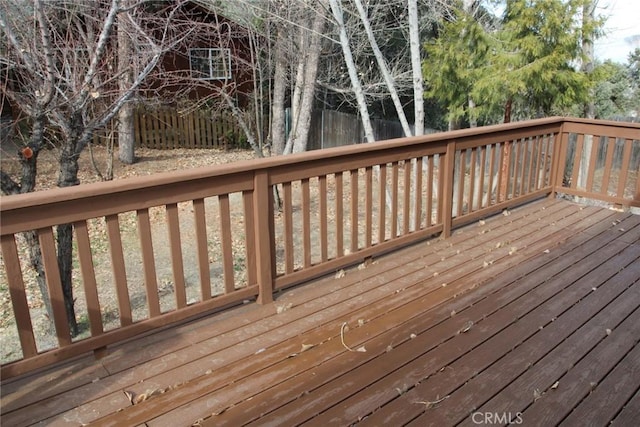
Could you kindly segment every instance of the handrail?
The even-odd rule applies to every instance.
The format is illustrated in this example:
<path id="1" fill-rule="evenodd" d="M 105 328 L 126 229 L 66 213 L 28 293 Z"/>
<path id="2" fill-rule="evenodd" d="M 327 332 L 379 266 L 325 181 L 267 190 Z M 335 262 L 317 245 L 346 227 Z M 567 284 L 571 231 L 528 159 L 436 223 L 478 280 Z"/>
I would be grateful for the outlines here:
<path id="1" fill-rule="evenodd" d="M 639 206 L 640 177 L 634 179 L 640 156 L 640 125 L 570 119 L 555 117 L 543 119 L 421 136 L 161 174 L 4 197 L 0 198 L 2 252 L 23 358 L 1 365 L 3 379 L 70 357 L 100 349 L 146 331 L 254 298 L 261 304 L 273 301 L 273 292 L 438 234 L 448 236 L 453 228 L 534 199 L 559 193 L 585 195 L 627 206 Z M 30 289 L 25 283 L 30 271 L 19 263 L 18 254 L 24 246 L 19 233 L 35 230 L 40 240 L 58 340 L 53 352 L 35 341 L 27 299 Z M 73 284 L 90 326 L 89 336 L 71 341 L 67 330 L 55 250 L 54 227 L 69 223 L 73 225 L 79 276 Z M 584 131 L 623 140 L 620 156 L 605 154 L 604 167 L 596 160 L 588 160 L 584 169 L 591 192 L 563 180 L 582 152 Z M 596 185 L 603 171 L 625 177 L 617 181 L 615 197 Z M 117 307 L 106 307 L 99 294 L 108 287 L 117 294 Z M 112 277 L 95 274 L 97 265 L 111 265 Z M 596 155 L 618 145 L 610 143 L 589 150 Z M 150 217 L 164 218 L 165 229 L 154 227 Z M 282 200 L 281 210 L 274 207 L 276 196 Z M 137 300 L 145 301 L 142 307 L 135 306 Z"/>

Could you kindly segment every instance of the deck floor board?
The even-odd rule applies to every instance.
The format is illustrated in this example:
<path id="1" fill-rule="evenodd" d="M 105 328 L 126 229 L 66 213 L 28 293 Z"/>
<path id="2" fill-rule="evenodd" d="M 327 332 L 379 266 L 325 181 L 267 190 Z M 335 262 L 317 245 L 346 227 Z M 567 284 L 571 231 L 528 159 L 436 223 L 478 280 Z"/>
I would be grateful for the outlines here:
<path id="1" fill-rule="evenodd" d="M 583 414 L 597 426 L 632 419 L 640 410 L 639 340 L 640 298 L 640 216 L 572 204 L 561 200 L 541 200 L 456 230 L 449 239 L 434 239 L 380 257 L 363 269 L 352 268 L 340 277 L 329 276 L 280 292 L 272 305 L 248 304 L 115 345 L 103 359 L 83 358 L 2 384 L 2 423 L 25 426 L 41 422 L 48 425 L 190 425 L 196 421 L 203 425 L 347 425 L 354 422 L 369 425 L 472 425 L 474 412 L 516 414 L 530 425 L 581 424 Z M 133 405 L 129 397 L 153 394 L 148 399 Z"/>

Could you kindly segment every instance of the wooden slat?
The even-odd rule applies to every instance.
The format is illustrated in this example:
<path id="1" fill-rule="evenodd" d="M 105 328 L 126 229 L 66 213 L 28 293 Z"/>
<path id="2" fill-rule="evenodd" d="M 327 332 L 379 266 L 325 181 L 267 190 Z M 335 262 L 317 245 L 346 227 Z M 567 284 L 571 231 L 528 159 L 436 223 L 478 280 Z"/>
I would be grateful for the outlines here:
<path id="1" fill-rule="evenodd" d="M 456 212 L 453 212 L 452 215 L 459 217 L 463 214 L 464 192 L 465 183 L 466 167 L 466 151 L 461 150 L 457 152 L 458 162 L 458 167 L 457 171 L 458 175 L 456 192 L 457 196 L 457 208 Z"/>
<path id="2" fill-rule="evenodd" d="M 91 336 L 96 336 L 103 333 L 103 327 L 100 304 L 98 297 L 96 280 L 91 247 L 86 221 L 80 221 L 73 224 L 75 232 L 78 251 L 78 255 L 83 284 L 89 323 L 90 325 Z"/>
<path id="3" fill-rule="evenodd" d="M 493 186 L 495 169 L 495 161 L 498 148 L 496 144 L 489 146 L 490 151 L 489 168 L 489 177 L 488 184 L 486 208 L 487 207 L 492 205 L 493 190 Z M 499 188 L 499 183 L 500 182 L 496 183 L 496 188 Z M 496 194 L 496 200 L 497 198 L 497 192 Z"/>
<path id="4" fill-rule="evenodd" d="M 223 267 L 224 283 L 225 293 L 229 294 L 235 290 L 234 267 L 234 258 L 232 242 L 231 223 L 231 216 L 229 200 L 229 195 L 226 194 L 218 196 L 219 203 L 221 239 L 222 247 Z"/>
<path id="5" fill-rule="evenodd" d="M 292 187 L 290 182 L 286 182 L 282 184 L 283 188 L 283 211 L 284 233 L 285 270 L 286 275 L 294 272 L 294 248 L 293 237 L 294 237 L 292 197 Z"/>
<path id="6" fill-rule="evenodd" d="M 12 235 L 1 235 L 0 242 L 4 266 L 9 287 L 9 292 L 15 320 L 22 351 L 23 358 L 30 358 L 37 354 L 37 350 L 33 331 L 33 327 L 30 316 L 27 297 L 14 236 Z"/>
<path id="7" fill-rule="evenodd" d="M 57 339 L 60 348 L 71 344 L 71 336 L 67 317 L 60 273 L 58 267 L 56 247 L 52 228 L 38 229 L 38 235 L 42 253 L 42 259 L 47 280 L 47 285 L 52 308 Z"/>
<path id="8" fill-rule="evenodd" d="M 629 139 L 624 141 L 623 155 L 620 169 L 618 174 L 618 178 L 617 197 L 624 197 L 624 191 L 626 186 L 630 163 L 632 151 L 632 147 L 633 141 Z"/>
<path id="9" fill-rule="evenodd" d="M 427 190 L 426 205 L 426 222 L 425 226 L 428 227 L 434 224 L 433 217 L 433 204 L 434 196 L 437 196 L 438 199 L 442 199 L 436 194 L 434 194 L 434 178 L 436 174 L 434 167 L 434 156 L 428 156 L 428 168 L 427 185 L 426 192 Z"/>
<path id="10" fill-rule="evenodd" d="M 110 215 L 105 218 L 107 228 L 112 267 L 112 271 L 118 304 L 120 323 L 122 327 L 132 324 L 132 316 L 131 307 L 127 283 L 122 243 L 120 232 L 118 215 Z"/>
<path id="11" fill-rule="evenodd" d="M 398 235 L 398 221 L 399 223 L 398 213 L 398 162 L 394 162 L 392 166 L 391 187 L 392 185 L 391 200 L 392 205 L 391 210 L 391 234 L 390 238 L 395 239 Z"/>
<path id="12" fill-rule="evenodd" d="M 487 150 L 490 148 L 487 146 L 478 148 L 481 152 L 480 157 L 479 180 L 477 192 L 477 202 L 476 200 L 477 209 L 482 209 L 483 205 L 485 176 L 487 171 L 486 170 Z M 488 193 L 490 193 L 490 189 L 489 187 Z"/>
<path id="13" fill-rule="evenodd" d="M 439 207 L 439 218 L 443 225 L 443 237 L 449 237 L 451 233 L 453 212 L 453 178 L 455 171 L 455 144 L 451 143 L 447 146 L 447 152 L 445 156 L 441 156 L 439 166 L 441 171 L 439 192 L 438 197 L 438 202 L 442 203 Z"/>
<path id="14" fill-rule="evenodd" d="M 301 205 L 302 212 L 302 229 L 303 251 L 303 264 L 304 268 L 310 267 L 312 265 L 311 246 L 311 231 L 310 212 L 311 208 L 310 203 L 310 186 L 309 179 L 307 178 L 301 180 L 302 206 Z"/>
<path id="15" fill-rule="evenodd" d="M 606 155 L 604 169 L 602 177 L 602 186 L 600 192 L 607 195 L 609 194 L 609 185 L 611 174 L 613 170 L 613 163 L 615 148 L 615 138 L 608 138 Z"/>
<path id="16" fill-rule="evenodd" d="M 336 252 L 338 259 L 344 255 L 344 218 L 343 195 L 343 173 L 337 173 L 333 176 L 335 177 L 336 199 L 335 198 L 336 206 Z"/>
<path id="17" fill-rule="evenodd" d="M 186 289 L 184 277 L 184 270 L 182 252 L 182 245 L 181 241 L 178 208 L 177 203 L 166 205 L 166 212 L 168 232 L 169 243 L 171 254 L 171 261 L 173 276 L 173 282 L 175 291 L 176 307 L 179 309 L 186 306 Z"/>
<path id="18" fill-rule="evenodd" d="M 148 209 L 142 209 L 137 211 L 138 230 L 141 246 L 145 286 L 149 313 L 149 317 L 155 317 L 161 314 L 159 300 L 156 273 L 154 254 L 152 240 L 151 229 Z"/>
<path id="19" fill-rule="evenodd" d="M 405 160 L 403 166 L 404 189 L 403 190 L 403 229 L 402 233 L 407 235 L 410 231 L 410 222 L 411 212 L 410 208 L 411 194 L 411 160 Z"/>
<path id="20" fill-rule="evenodd" d="M 526 183 L 523 188 L 523 191 L 527 193 L 531 191 L 531 186 L 532 178 L 534 174 L 535 161 L 537 157 L 536 155 L 539 145 L 540 138 L 544 136 L 539 135 L 534 138 L 528 141 L 527 150 L 529 157 L 528 169 L 526 179 Z"/>
<path id="21" fill-rule="evenodd" d="M 198 265 L 198 270 L 200 279 L 201 301 L 205 301 L 211 298 L 212 294 L 211 289 L 210 268 L 209 263 L 208 242 L 204 199 L 197 199 L 192 202 L 193 206 L 194 220 Z"/>
<path id="22" fill-rule="evenodd" d="M 244 216 L 245 234 L 245 250 L 247 278 L 247 284 L 250 286 L 255 284 L 257 280 L 257 274 L 256 257 L 255 253 L 256 247 L 254 232 L 255 228 L 254 214 L 253 195 L 253 191 L 245 191 L 243 194 Z"/>
<path id="23" fill-rule="evenodd" d="M 571 172 L 571 188 L 577 188 L 578 182 L 578 173 L 580 172 L 580 168 L 582 164 L 582 153 L 584 146 L 584 135 L 579 133 L 576 143 L 576 150 L 573 156 L 573 169 Z"/>
<path id="24" fill-rule="evenodd" d="M 640 370 L 640 345 L 636 345 L 624 358 L 588 396 L 573 411 L 568 417 L 563 420 L 563 424 L 571 426 L 598 425 L 607 425 L 614 418 L 636 391 L 640 389 L 640 380 L 637 375 Z"/>
<path id="25" fill-rule="evenodd" d="M 319 222 L 320 230 L 320 244 L 321 262 L 326 262 L 328 259 L 328 209 L 327 176 L 322 174 L 319 178 L 319 208 L 320 224 Z"/>
<path id="26" fill-rule="evenodd" d="M 519 191 L 519 195 L 525 194 L 525 187 L 524 185 L 526 180 L 527 166 L 526 168 L 527 159 L 529 152 L 530 139 L 526 138 L 521 141 L 522 149 L 522 154 L 520 171 L 521 173 L 520 178 Z M 530 174 L 530 166 L 528 170 Z M 530 155 L 529 158 L 530 161 Z"/>
<path id="27" fill-rule="evenodd" d="M 372 167 L 366 167 L 365 170 L 365 213 L 364 211 L 365 219 L 365 247 L 369 248 L 372 244 L 373 224 L 373 198 Z"/>
<path id="28" fill-rule="evenodd" d="M 359 248 L 359 197 L 358 182 L 359 178 L 357 169 L 350 171 L 350 226 L 351 224 L 350 249 L 351 253 L 357 252 Z"/>
<path id="29" fill-rule="evenodd" d="M 475 199 L 474 195 L 475 187 L 475 181 L 476 165 L 477 161 L 476 156 L 476 149 L 472 149 L 471 152 L 470 168 L 469 173 L 469 186 L 467 200 L 468 198 L 468 212 L 470 213 L 474 211 L 473 204 Z M 477 148 L 480 149 L 480 147 Z"/>
<path id="30" fill-rule="evenodd" d="M 592 137 L 589 163 L 587 173 L 587 177 L 585 189 L 590 192 L 593 190 L 593 184 L 595 176 L 596 166 L 598 154 L 598 150 L 600 143 L 600 137 L 594 134 Z"/>
<path id="31" fill-rule="evenodd" d="M 422 228 L 422 215 L 423 193 L 423 163 L 424 159 L 421 157 L 416 159 L 416 166 L 415 175 L 416 179 L 414 187 L 414 230 L 418 230 Z"/>
<path id="32" fill-rule="evenodd" d="M 379 165 L 379 187 L 378 191 L 379 193 L 378 216 L 378 243 L 383 243 L 386 239 L 386 220 L 387 190 L 387 164 Z"/>

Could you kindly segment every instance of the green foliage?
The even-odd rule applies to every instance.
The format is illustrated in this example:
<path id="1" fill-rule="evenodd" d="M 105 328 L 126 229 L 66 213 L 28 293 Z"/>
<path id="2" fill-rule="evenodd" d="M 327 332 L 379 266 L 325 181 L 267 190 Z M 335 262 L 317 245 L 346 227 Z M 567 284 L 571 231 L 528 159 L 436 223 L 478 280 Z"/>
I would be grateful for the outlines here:
<path id="1" fill-rule="evenodd" d="M 426 46 L 427 56 L 424 67 L 425 79 L 429 86 L 428 96 L 436 97 L 448 106 L 450 117 L 454 119 L 479 119 L 485 122 L 497 122 L 503 118 L 505 104 L 512 101 L 515 118 L 528 118 L 568 111 L 572 106 L 583 102 L 588 95 L 591 83 L 589 77 L 577 69 L 581 59 L 581 45 L 583 37 L 591 40 L 597 36 L 602 20 L 595 20 L 583 29 L 580 17 L 584 0 L 507 0 L 499 29 L 494 29 L 481 25 L 477 13 L 473 16 L 457 11 L 454 19 L 443 24 L 439 38 Z M 476 103 L 475 117 L 469 117 L 470 113 L 466 107 L 469 97 Z"/>

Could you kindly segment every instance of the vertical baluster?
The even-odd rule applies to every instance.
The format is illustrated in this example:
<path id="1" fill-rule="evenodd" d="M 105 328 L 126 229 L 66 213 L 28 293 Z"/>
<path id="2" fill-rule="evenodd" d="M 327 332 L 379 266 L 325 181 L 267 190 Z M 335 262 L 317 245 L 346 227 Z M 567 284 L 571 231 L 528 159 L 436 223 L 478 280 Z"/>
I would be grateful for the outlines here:
<path id="1" fill-rule="evenodd" d="M 496 156 L 498 152 L 498 144 L 494 144 L 487 147 L 490 151 L 489 166 L 489 171 L 487 187 L 487 193 L 485 206 L 488 207 L 492 205 L 493 189 L 494 178 L 496 161 L 495 163 Z M 498 181 L 496 184 L 496 188 L 499 188 L 499 177 L 497 177 Z"/>
<path id="2" fill-rule="evenodd" d="M 290 182 L 283 183 L 283 219 L 284 223 L 285 265 L 285 273 L 290 275 L 294 270 L 294 263 L 293 220 L 292 195 L 292 187 Z"/>
<path id="3" fill-rule="evenodd" d="M 571 179 L 571 183 L 570 188 L 577 188 L 577 184 L 580 169 L 582 165 L 581 164 L 583 150 L 584 140 L 584 134 L 578 134 L 575 152 L 573 162 L 573 167 Z"/>
<path id="4" fill-rule="evenodd" d="M 592 138 L 590 156 L 590 160 L 587 172 L 586 188 L 584 189 L 588 192 L 592 192 L 595 175 L 596 165 L 598 150 L 600 143 L 600 137 L 595 135 Z"/>
<path id="5" fill-rule="evenodd" d="M 103 334 L 103 327 L 100 304 L 98 299 L 97 286 L 90 242 L 86 220 L 74 223 L 80 268 L 82 276 L 84 290 L 89 322 L 90 326 L 91 336 L 97 336 Z"/>
<path id="6" fill-rule="evenodd" d="M 372 174 L 372 168 L 368 166 L 365 170 L 365 247 L 370 247 L 372 244 L 372 232 L 373 209 L 372 210 L 373 203 Z"/>
<path id="7" fill-rule="evenodd" d="M 53 230 L 50 226 L 37 231 L 42 252 L 42 257 L 54 319 L 54 324 L 58 341 L 60 348 L 71 344 L 71 339 L 69 325 L 67 318 L 60 274 L 58 266 Z"/>
<path id="8" fill-rule="evenodd" d="M 398 235 L 397 233 L 398 221 L 398 163 L 394 162 L 392 165 L 392 194 L 391 227 L 391 239 L 395 239 Z"/>
<path id="9" fill-rule="evenodd" d="M 613 162 L 615 147 L 615 138 L 609 136 L 607 143 L 607 150 L 605 162 L 605 166 L 603 174 L 602 186 L 601 191 L 602 194 L 608 194 L 610 178 L 612 172 L 613 166 Z"/>
<path id="10" fill-rule="evenodd" d="M 319 178 L 319 198 L 320 196 L 319 204 L 320 226 L 320 240 L 321 262 L 326 262 L 328 259 L 328 223 L 327 202 L 328 198 L 327 191 L 327 176 L 322 174 Z"/>
<path id="11" fill-rule="evenodd" d="M 223 271 L 225 293 L 232 293 L 235 289 L 234 266 L 234 254 L 233 254 L 230 211 L 229 196 L 228 194 L 223 194 L 218 196 L 220 216 L 220 227 L 222 243 Z"/>
<path id="12" fill-rule="evenodd" d="M 205 211 L 205 206 L 204 199 L 195 199 L 193 202 L 195 231 L 196 233 L 196 242 L 198 261 L 199 273 L 201 285 L 201 292 L 202 302 L 211 299 L 211 285 L 209 259 L 208 248 L 208 242 Z"/>
<path id="13" fill-rule="evenodd" d="M 150 319 L 161 314 L 158 293 L 155 262 L 153 249 L 149 215 L 148 209 L 141 209 L 137 211 L 138 230 L 141 246 L 146 295 L 148 304 L 149 315 Z"/>
<path id="14" fill-rule="evenodd" d="M 629 169 L 632 151 L 632 146 L 633 140 L 627 138 L 624 142 L 623 155 L 620 169 L 618 179 L 618 186 L 616 194 L 617 197 L 624 198 L 624 192 L 627 180 Z"/>
<path id="15" fill-rule="evenodd" d="M 303 264 L 306 269 L 312 265 L 311 248 L 311 235 L 310 212 L 310 188 L 309 179 L 306 178 L 301 180 L 302 200 L 302 212 L 303 256 Z"/>
<path id="16" fill-rule="evenodd" d="M 474 195 L 475 187 L 475 174 L 477 159 L 477 155 L 476 151 L 481 147 L 471 148 L 471 156 L 469 174 L 469 178 L 468 201 L 468 213 L 474 212 L 473 203 L 475 199 Z"/>
<path id="17" fill-rule="evenodd" d="M 132 324 L 132 317 L 130 301 L 127 285 L 127 281 L 118 217 L 117 215 L 110 215 L 105 217 L 107 228 L 112 264 L 112 269 L 116 290 L 121 326 L 126 326 Z"/>
<path id="18" fill-rule="evenodd" d="M 359 248 L 359 244 L 358 240 L 359 236 L 359 223 L 358 219 L 359 209 L 358 174 L 358 170 L 356 169 L 350 171 L 350 177 L 351 201 L 350 205 L 351 217 L 351 238 L 350 236 L 351 244 L 351 253 L 357 252 Z"/>
<path id="19" fill-rule="evenodd" d="M 484 186 L 484 182 L 486 171 L 486 160 L 487 146 L 479 147 L 480 153 L 479 178 L 478 186 L 476 198 L 477 198 L 476 203 L 477 209 L 482 209 L 483 207 Z"/>
<path id="20" fill-rule="evenodd" d="M 176 307 L 179 309 L 186 306 L 186 288 L 184 278 L 184 268 L 183 263 L 181 241 L 179 221 L 178 208 L 176 203 L 166 205 L 167 223 L 171 256 L 172 269 L 176 303 Z"/>
<path id="21" fill-rule="evenodd" d="M 410 210 L 411 190 L 411 160 L 404 160 L 403 171 L 404 182 L 403 203 L 403 234 L 408 234 L 410 231 L 409 227 L 410 225 L 410 218 L 411 214 Z"/>
<path id="22" fill-rule="evenodd" d="M 378 243 L 383 243 L 386 239 L 386 212 L 387 170 L 387 164 L 379 165 L 379 209 L 378 218 L 379 222 L 378 227 Z"/>
<path id="23" fill-rule="evenodd" d="M 250 286 L 256 283 L 257 279 L 256 252 L 256 246 L 254 232 L 255 228 L 253 194 L 253 190 L 243 192 L 244 217 L 245 233 L 245 249 L 247 280 L 247 284 Z"/>
<path id="24" fill-rule="evenodd" d="M 427 192 L 426 203 L 426 222 L 425 227 L 430 227 L 433 223 L 433 200 L 434 196 L 433 187 L 433 182 L 435 173 L 434 166 L 434 156 L 430 155 L 428 158 L 428 170 L 426 192 Z M 438 199 L 441 199 L 440 194 L 438 194 Z"/>
<path id="25" fill-rule="evenodd" d="M 0 242 L 9 289 L 10 296 L 17 329 L 22 351 L 23 358 L 31 358 L 37 354 L 37 350 L 33 330 L 23 278 L 17 249 L 14 235 L 1 235 Z"/>
<path id="26" fill-rule="evenodd" d="M 415 176 L 416 178 L 414 194 L 415 201 L 414 202 L 414 230 L 420 230 L 422 227 L 422 214 L 423 192 L 423 186 L 422 182 L 423 176 L 423 157 L 416 158 L 416 165 Z"/>
<path id="27" fill-rule="evenodd" d="M 456 216 L 461 216 L 463 212 L 464 194 L 464 189 L 466 170 L 466 151 L 461 150 L 457 152 L 458 154 L 458 170 L 457 201 L 457 205 Z"/>
<path id="28" fill-rule="evenodd" d="M 342 172 L 335 173 L 336 202 L 336 251 L 338 259 L 344 255 L 344 217 L 343 194 L 343 176 Z"/>

